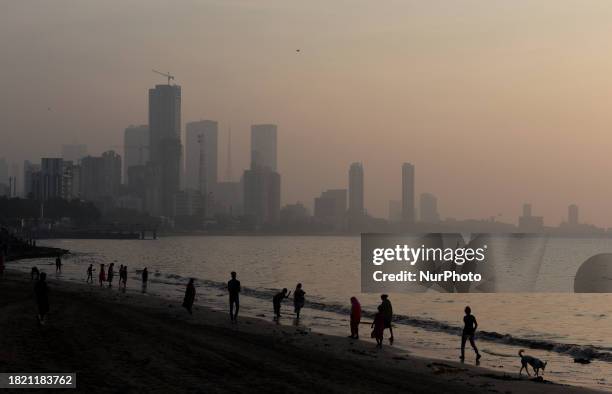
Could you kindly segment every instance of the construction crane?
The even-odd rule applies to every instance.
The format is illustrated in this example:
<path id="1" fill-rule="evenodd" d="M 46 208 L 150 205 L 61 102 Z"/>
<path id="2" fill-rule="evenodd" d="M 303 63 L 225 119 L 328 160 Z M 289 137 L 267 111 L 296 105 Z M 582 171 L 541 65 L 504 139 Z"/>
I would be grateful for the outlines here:
<path id="1" fill-rule="evenodd" d="M 170 81 L 175 79 L 175 77 L 168 72 L 166 73 L 161 72 L 153 69 L 152 71 L 167 78 L 168 80 L 168 85 L 170 85 Z"/>

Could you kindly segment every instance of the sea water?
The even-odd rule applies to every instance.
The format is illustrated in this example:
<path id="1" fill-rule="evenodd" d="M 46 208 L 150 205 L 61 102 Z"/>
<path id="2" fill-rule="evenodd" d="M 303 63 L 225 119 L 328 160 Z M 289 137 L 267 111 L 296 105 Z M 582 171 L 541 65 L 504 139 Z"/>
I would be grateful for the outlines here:
<path id="1" fill-rule="evenodd" d="M 293 290 L 298 282 L 303 284 L 307 302 L 299 323 L 295 321 L 291 300 L 285 300 L 281 324 L 299 324 L 315 331 L 337 335 L 349 335 L 348 314 L 351 295 L 359 299 L 364 310 L 364 322 L 371 321 L 371 315 L 380 301 L 377 294 L 360 294 L 360 237 L 317 236 L 182 236 L 160 238 L 156 240 L 47 240 L 39 244 L 69 249 L 72 253 L 64 258 L 62 273 L 56 276 L 53 259 L 15 262 L 8 265 L 26 272 L 35 264 L 53 279 L 85 282 L 88 264 L 94 264 L 94 282 L 96 286 L 99 264 L 114 262 L 116 271 L 122 263 L 129 267 L 128 291 L 140 291 L 140 272 L 145 265 L 149 271 L 149 294 L 181 300 L 188 277 L 196 278 L 198 303 L 226 311 L 228 302 L 225 286 L 231 271 L 236 271 L 242 284 L 240 314 L 272 321 L 272 295 L 283 287 Z M 574 274 L 582 262 L 596 253 L 612 252 L 612 239 L 552 239 L 546 241 L 547 257 L 540 263 L 540 278 L 547 278 L 541 287 L 568 288 L 567 293 L 495 294 L 449 294 L 430 292 L 411 294 L 390 294 L 396 318 L 394 326 L 395 342 L 393 346 L 413 355 L 458 361 L 463 308 L 469 304 L 478 321 L 477 344 L 483 354 L 480 366 L 514 375 L 518 374 L 520 363 L 517 353 L 522 347 L 529 354 L 549 362 L 544 376 L 551 381 L 612 391 L 612 294 L 571 294 Z M 369 325 L 361 324 L 360 330 L 361 339 L 371 342 Z M 467 344 L 466 363 L 474 363 L 474 354 Z M 590 359 L 591 363 L 586 365 L 574 362 L 575 357 Z M 116 280 L 111 291 L 119 291 Z"/>

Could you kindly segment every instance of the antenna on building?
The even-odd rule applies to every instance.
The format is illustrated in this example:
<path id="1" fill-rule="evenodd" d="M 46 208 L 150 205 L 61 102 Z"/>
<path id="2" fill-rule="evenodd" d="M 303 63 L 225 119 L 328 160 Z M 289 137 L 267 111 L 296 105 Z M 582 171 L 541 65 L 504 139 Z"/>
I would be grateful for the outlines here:
<path id="1" fill-rule="evenodd" d="M 226 180 L 227 182 L 231 182 L 233 178 L 232 169 L 231 147 L 231 127 L 230 125 L 228 132 L 228 138 L 227 157 L 226 176 Z"/>
<path id="2" fill-rule="evenodd" d="M 168 72 L 166 73 L 161 72 L 153 69 L 152 71 L 167 78 L 168 80 L 167 84 L 170 85 L 170 81 L 175 79 L 175 77 Z"/>

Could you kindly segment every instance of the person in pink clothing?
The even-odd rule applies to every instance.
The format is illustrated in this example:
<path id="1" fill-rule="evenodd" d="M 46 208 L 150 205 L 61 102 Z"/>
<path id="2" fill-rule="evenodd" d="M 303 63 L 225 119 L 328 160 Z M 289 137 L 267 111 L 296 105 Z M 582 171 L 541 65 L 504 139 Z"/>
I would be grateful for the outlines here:
<path id="1" fill-rule="evenodd" d="M 371 337 L 376 339 L 377 344 L 377 348 L 382 348 L 383 339 L 383 335 L 385 327 L 385 317 L 382 306 L 378 306 L 378 311 L 371 326 L 373 330 L 371 334 Z"/>
<path id="2" fill-rule="evenodd" d="M 350 322 L 351 335 L 348 337 L 355 339 L 359 339 L 359 326 L 361 318 L 361 307 L 359 302 L 355 296 L 350 298 L 351 303 Z"/>

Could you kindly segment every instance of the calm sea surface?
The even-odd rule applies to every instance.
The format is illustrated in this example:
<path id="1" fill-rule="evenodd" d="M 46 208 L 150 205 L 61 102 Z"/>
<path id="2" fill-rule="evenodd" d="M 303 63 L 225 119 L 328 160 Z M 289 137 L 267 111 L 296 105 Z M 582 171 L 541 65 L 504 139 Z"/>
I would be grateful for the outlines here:
<path id="1" fill-rule="evenodd" d="M 155 240 L 52 240 L 40 243 L 68 249 L 73 253 L 65 259 L 63 273 L 56 276 L 52 260 L 43 260 L 12 263 L 13 267 L 29 272 L 32 265 L 37 265 L 54 280 L 85 281 L 87 266 L 92 262 L 98 271 L 100 263 L 127 264 L 129 268 L 128 291 L 139 291 L 139 271 L 146 265 L 150 273 L 149 293 L 180 301 L 188 277 L 195 277 L 198 284 L 198 303 L 225 310 L 227 301 L 224 285 L 233 269 L 237 271 L 244 290 L 241 300 L 241 314 L 272 320 L 272 293 L 283 287 L 292 290 L 298 281 L 303 284 L 307 299 L 300 324 L 319 332 L 348 336 L 347 312 L 351 295 L 358 297 L 365 311 L 374 311 L 379 301 L 378 295 L 360 294 L 360 237 L 269 236 L 231 237 L 212 236 L 208 237 L 166 237 Z M 478 345 L 484 353 L 481 366 L 516 374 L 520 367 L 517 351 L 526 347 L 527 353 L 549 361 L 545 377 L 555 382 L 586 386 L 612 391 L 612 294 L 570 294 L 574 275 L 581 263 L 594 254 L 612 251 L 612 239 L 549 239 L 546 244 L 546 254 L 539 267 L 541 278 L 554 282 L 556 288 L 568 288 L 568 293 L 514 294 L 445 294 L 431 292 L 415 294 L 390 294 L 397 318 L 395 332 L 396 346 L 412 354 L 457 361 L 459 354 L 458 328 L 462 323 L 464 305 L 470 305 L 479 323 Z M 281 324 L 294 324 L 291 300 L 286 300 Z M 591 358 L 591 364 L 585 365 L 573 362 L 575 357 Z M 361 325 L 363 339 L 369 341 L 369 326 Z M 474 356 L 468 348 L 466 362 L 474 363 Z"/>

